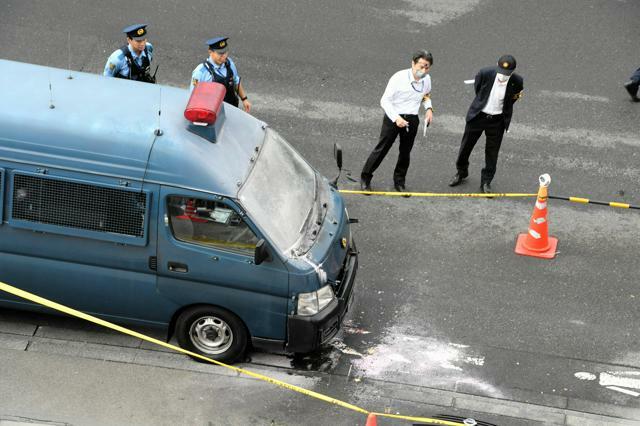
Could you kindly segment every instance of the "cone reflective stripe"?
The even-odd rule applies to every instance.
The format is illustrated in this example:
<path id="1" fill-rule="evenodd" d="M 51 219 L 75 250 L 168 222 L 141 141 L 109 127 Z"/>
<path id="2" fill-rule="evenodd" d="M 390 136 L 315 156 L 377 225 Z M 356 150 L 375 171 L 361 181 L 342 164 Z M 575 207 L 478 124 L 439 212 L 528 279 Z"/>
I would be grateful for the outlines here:
<path id="1" fill-rule="evenodd" d="M 517 254 L 542 258 L 550 259 L 555 257 L 558 239 L 554 237 L 549 237 L 548 232 L 547 209 L 548 189 L 551 179 L 547 173 L 539 177 L 540 185 L 537 198 L 530 222 L 529 228 L 527 233 L 519 234 L 517 240 L 515 250 Z"/>
<path id="2" fill-rule="evenodd" d="M 374 413 L 369 413 L 367 418 L 366 425 L 364 426 L 377 426 L 377 421 L 376 417 Z"/>
<path id="3" fill-rule="evenodd" d="M 188 199 L 185 206 L 185 213 L 186 215 L 191 217 L 195 216 L 196 212 L 196 210 L 192 199 Z"/>

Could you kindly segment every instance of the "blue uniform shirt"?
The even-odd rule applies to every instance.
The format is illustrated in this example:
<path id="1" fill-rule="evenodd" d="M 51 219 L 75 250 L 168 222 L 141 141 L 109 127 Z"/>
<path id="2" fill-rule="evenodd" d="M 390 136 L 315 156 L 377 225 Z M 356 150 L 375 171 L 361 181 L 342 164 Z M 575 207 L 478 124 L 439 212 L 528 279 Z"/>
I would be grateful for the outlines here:
<path id="1" fill-rule="evenodd" d="M 109 77 L 114 77 L 119 74 L 124 77 L 128 77 L 130 72 L 128 63 L 124 54 L 120 48 L 111 54 L 106 63 L 104 70 L 103 75 Z M 146 55 L 144 49 L 138 57 L 128 44 L 127 47 L 131 53 L 134 60 L 138 65 L 142 65 L 142 58 Z M 153 47 L 151 43 L 146 43 L 146 47 L 148 55 L 149 62 L 151 62 L 153 58 Z"/>
<path id="2" fill-rule="evenodd" d="M 191 92 L 199 82 L 212 82 L 214 81 L 213 77 L 207 68 L 201 63 L 193 70 L 190 88 Z M 227 68 L 225 64 L 217 65 L 209 58 L 206 60 L 212 65 L 214 70 L 220 77 L 227 77 Z M 235 65 L 232 59 L 227 58 L 234 76 L 234 82 L 235 86 L 238 86 L 240 82 L 240 76 L 239 76 Z"/>

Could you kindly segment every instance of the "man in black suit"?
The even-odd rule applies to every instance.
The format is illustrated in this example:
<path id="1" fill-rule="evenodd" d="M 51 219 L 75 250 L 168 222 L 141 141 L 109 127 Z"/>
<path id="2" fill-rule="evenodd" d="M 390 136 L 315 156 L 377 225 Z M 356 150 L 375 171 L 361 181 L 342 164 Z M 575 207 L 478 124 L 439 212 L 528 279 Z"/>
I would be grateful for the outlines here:
<path id="1" fill-rule="evenodd" d="M 484 131 L 486 137 L 485 154 L 485 166 L 481 172 L 481 180 L 480 191 L 484 193 L 492 193 L 490 185 L 496 171 L 498 155 L 504 133 L 509 127 L 513 111 L 513 105 L 523 94 L 523 78 L 514 72 L 516 65 L 516 59 L 510 55 L 503 55 L 498 61 L 497 66 L 483 68 L 476 74 L 474 85 L 476 96 L 469 109 L 466 118 L 466 124 L 456 164 L 457 172 L 449 185 L 453 187 L 461 184 L 468 175 L 469 157 L 475 145 Z"/>
<path id="2" fill-rule="evenodd" d="M 631 75 L 630 80 L 625 83 L 624 82 L 624 86 L 634 102 L 640 102 L 640 98 L 638 96 L 638 90 L 640 86 L 640 67 Z"/>

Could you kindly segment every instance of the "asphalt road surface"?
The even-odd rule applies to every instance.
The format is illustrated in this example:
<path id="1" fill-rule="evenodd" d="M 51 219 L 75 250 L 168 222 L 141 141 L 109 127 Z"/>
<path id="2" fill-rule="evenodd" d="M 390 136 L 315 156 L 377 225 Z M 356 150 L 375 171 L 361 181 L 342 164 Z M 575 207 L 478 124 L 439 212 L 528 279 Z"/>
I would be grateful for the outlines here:
<path id="1" fill-rule="evenodd" d="M 192 69 L 206 57 L 205 39 L 218 35 L 230 35 L 231 52 L 253 106 L 253 114 L 273 126 L 324 175 L 333 176 L 332 143 L 339 142 L 346 152 L 342 188 L 357 189 L 347 174 L 356 178 L 376 140 L 383 114 L 378 102 L 388 79 L 396 70 L 409 67 L 412 51 L 426 47 L 435 55 L 432 69 L 434 120 L 425 137 L 417 137 L 406 186 L 413 191 L 448 192 L 466 113 L 473 96 L 473 87 L 462 83 L 506 52 L 515 55 L 525 86 L 525 97 L 515 105 L 512 128 L 503 141 L 494 188 L 498 192 L 536 192 L 538 175 L 551 174 L 551 194 L 640 205 L 639 104 L 632 103 L 621 85 L 640 64 L 638 52 L 640 3 L 632 0 L 451 0 L 253 1 L 124 2 L 0 0 L 0 58 L 101 74 L 107 56 L 124 42 L 120 29 L 134 22 L 148 22 L 161 84 L 188 87 Z M 253 365 L 291 378 L 299 384 L 362 404 L 417 414 L 447 411 L 479 413 L 501 424 L 633 424 L 640 419 L 640 366 L 638 256 L 640 248 L 640 212 L 551 201 L 549 207 L 550 231 L 560 240 L 556 259 L 548 261 L 514 255 L 516 234 L 526 231 L 533 206 L 532 199 L 447 199 L 346 196 L 350 215 L 361 220 L 353 229 L 362 256 L 352 317 L 343 335 L 322 353 L 300 359 L 249 353 Z M 26 418 L 73 424 L 108 424 L 113 407 L 93 401 L 104 391 L 114 394 L 114 369 L 137 380 L 126 383 L 126 393 L 148 397 L 146 410 L 112 396 L 120 421 L 135 424 L 243 424 L 246 420 L 261 424 L 324 424 L 363 424 L 359 416 L 254 384 L 242 405 L 226 394 L 203 410 L 178 401 L 156 401 L 144 390 L 162 385 L 146 381 L 145 367 L 181 386 L 170 388 L 177 395 L 210 395 L 238 382 L 224 375 L 207 375 L 207 391 L 194 387 L 200 370 L 182 362 L 158 363 L 148 356 L 117 357 L 100 346 L 145 352 L 82 324 L 26 314 L 0 313 L 0 358 L 6 363 L 0 383 L 0 422 Z M 82 386 L 91 387 L 93 403 L 64 408 L 32 402 L 39 393 L 55 393 L 60 403 L 82 395 Z M 374 189 L 391 191 L 396 152 L 394 148 L 373 178 Z M 471 158 L 470 179 L 455 192 L 477 192 L 484 147 L 480 142 Z M 118 107 L 134 110 L 125 97 Z M 105 375 L 77 374 L 85 368 Z M 75 388 L 77 392 L 66 399 L 64 389 Z M 56 380 L 42 371 L 55 371 Z M 57 388 L 60 379 L 69 387 Z"/>

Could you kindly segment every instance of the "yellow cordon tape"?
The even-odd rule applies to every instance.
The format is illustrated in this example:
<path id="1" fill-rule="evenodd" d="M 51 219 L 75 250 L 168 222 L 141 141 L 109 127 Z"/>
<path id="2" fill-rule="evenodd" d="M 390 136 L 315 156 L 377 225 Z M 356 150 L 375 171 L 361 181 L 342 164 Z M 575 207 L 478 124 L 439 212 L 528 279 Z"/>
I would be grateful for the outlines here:
<path id="1" fill-rule="evenodd" d="M 550 199 L 555 199 L 568 201 L 577 203 L 586 204 L 593 204 L 612 207 L 615 208 L 620 208 L 629 209 L 640 210 L 640 206 L 637 206 L 625 203 L 615 202 L 607 202 L 592 200 L 586 198 L 578 197 L 569 197 L 553 196 L 549 196 Z"/>
<path id="2" fill-rule="evenodd" d="M 616 202 L 609 202 L 608 206 L 619 208 L 624 208 L 629 209 L 631 206 L 629 204 Z"/>
<path id="3" fill-rule="evenodd" d="M 371 412 L 359 407 L 331 397 L 294 385 L 257 373 L 229 365 L 156 339 L 90 315 L 84 313 L 33 294 L 4 283 L 0 281 L 0 290 L 55 310 L 140 339 L 211 363 L 272 384 L 332 404 L 366 415 L 373 414 L 377 416 L 394 418 L 446 426 L 464 426 L 464 423 L 446 421 L 433 418 L 405 416 Z"/>
<path id="4" fill-rule="evenodd" d="M 339 190 L 340 193 L 347 194 L 355 194 L 381 196 L 410 197 L 441 197 L 445 198 L 449 197 L 466 198 L 515 198 L 536 197 L 538 194 L 518 193 L 442 193 L 420 192 L 396 192 L 349 190 Z M 593 204 L 618 208 L 633 209 L 640 210 L 640 206 L 636 206 L 625 203 L 615 202 L 607 202 L 597 201 L 579 197 L 573 197 L 551 196 L 547 198 L 552 199 L 567 201 L 584 204 Z"/>
<path id="5" fill-rule="evenodd" d="M 486 198 L 509 197 L 536 197 L 538 194 L 518 193 L 442 193 L 420 192 L 398 192 L 372 191 L 350 190 L 339 190 L 340 193 L 349 194 L 374 195 L 381 196 L 421 197 L 451 197 L 474 198 Z"/>
<path id="6" fill-rule="evenodd" d="M 586 204 L 589 203 L 589 199 L 577 197 L 569 197 L 569 201 L 573 202 Z"/>

